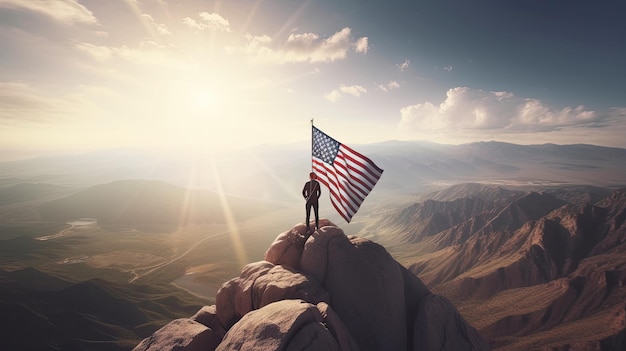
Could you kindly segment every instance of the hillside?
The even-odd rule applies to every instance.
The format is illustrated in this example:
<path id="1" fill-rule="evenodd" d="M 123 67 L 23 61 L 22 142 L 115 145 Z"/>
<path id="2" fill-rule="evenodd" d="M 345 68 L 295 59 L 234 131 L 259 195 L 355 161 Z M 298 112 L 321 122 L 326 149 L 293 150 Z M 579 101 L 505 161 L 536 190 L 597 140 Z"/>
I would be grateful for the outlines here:
<path id="1" fill-rule="evenodd" d="M 617 342 L 624 331 L 626 300 L 626 188 L 611 192 L 595 188 L 553 189 L 510 197 L 508 202 L 484 201 L 483 192 L 460 192 L 458 187 L 447 192 L 461 197 L 454 199 L 440 192 L 436 194 L 449 201 L 426 200 L 398 210 L 394 216 L 379 219 L 378 227 L 387 226 L 391 252 L 430 288 L 452 299 L 497 350 L 541 349 L 546 346 L 561 348 L 588 343 L 595 345 Z M 405 231 L 412 235 L 396 236 Z M 602 193 L 610 193 L 597 201 Z"/>
<path id="2" fill-rule="evenodd" d="M 237 221 L 247 219 L 271 209 L 270 205 L 259 200 L 223 195 L 211 191 L 184 188 L 158 181 L 136 180 L 123 180 L 92 187 L 69 196 L 48 202 L 39 207 L 40 214 L 46 220 L 58 220 L 63 221 L 81 218 L 96 218 L 100 224 L 169 224 L 192 223 L 225 223 L 231 215 Z"/>
<path id="3" fill-rule="evenodd" d="M 126 286 L 99 279 L 95 279 L 77 283 L 72 283 L 31 268 L 8 272 L 0 271 L 0 313 L 3 317 L 0 326 L 3 336 L 0 340 L 0 350 L 36 350 L 51 349 L 74 350 L 128 350 L 137 340 L 146 336 L 153 332 L 165 321 L 192 313 L 199 308 L 200 300 L 170 285 L 130 285 Z"/>

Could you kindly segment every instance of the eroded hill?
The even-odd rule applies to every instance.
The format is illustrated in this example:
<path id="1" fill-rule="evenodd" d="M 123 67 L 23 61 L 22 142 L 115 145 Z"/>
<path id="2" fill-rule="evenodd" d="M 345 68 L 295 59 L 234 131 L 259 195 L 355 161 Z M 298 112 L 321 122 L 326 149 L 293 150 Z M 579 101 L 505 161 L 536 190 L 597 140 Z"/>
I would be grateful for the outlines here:
<path id="1" fill-rule="evenodd" d="M 475 187 L 469 192 L 452 191 L 448 194 L 465 194 L 458 198 L 439 196 L 445 200 L 428 200 L 410 205 L 379 221 L 377 228 L 388 227 L 390 249 L 394 255 L 434 291 L 450 298 L 496 349 L 509 350 L 541 349 L 547 347 L 566 349 L 573 346 L 590 345 L 591 349 L 616 350 L 623 348 L 626 317 L 626 189 L 616 190 L 603 197 L 597 188 L 580 188 L 521 193 L 513 191 L 497 201 L 484 200 L 494 189 Z"/>

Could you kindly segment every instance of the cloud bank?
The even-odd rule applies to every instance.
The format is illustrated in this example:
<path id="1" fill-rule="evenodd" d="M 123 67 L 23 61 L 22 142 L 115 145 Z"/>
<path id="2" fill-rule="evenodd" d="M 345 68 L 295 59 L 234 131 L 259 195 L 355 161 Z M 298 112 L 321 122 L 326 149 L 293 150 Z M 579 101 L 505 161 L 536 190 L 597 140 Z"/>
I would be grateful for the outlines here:
<path id="1" fill-rule="evenodd" d="M 246 43 L 242 49 L 231 48 L 230 52 L 243 51 L 254 61 L 279 64 L 288 63 L 307 62 L 311 63 L 322 62 L 332 62 L 346 58 L 349 51 L 354 50 L 355 52 L 365 54 L 369 48 L 368 39 L 364 37 L 355 40 L 352 36 L 352 30 L 348 26 L 325 39 L 315 33 L 291 33 L 285 42 L 274 45 L 274 40 L 267 35 L 255 36 L 249 34 L 245 35 Z"/>
<path id="2" fill-rule="evenodd" d="M 512 132 L 547 132 L 560 130 L 571 127 L 597 127 L 606 126 L 616 113 L 599 113 L 581 106 L 558 109 L 552 109 L 537 99 L 519 97 L 509 92 L 499 92 L 473 89 L 465 87 L 458 87 L 448 90 L 446 99 L 439 105 L 426 102 L 408 106 L 401 109 L 401 115 L 400 128 L 407 130 L 456 131 L 462 130 Z"/>
<path id="3" fill-rule="evenodd" d="M 359 85 L 353 85 L 347 86 L 342 84 L 338 89 L 334 90 L 329 93 L 325 94 L 325 97 L 332 102 L 335 102 L 345 94 L 351 95 L 357 97 L 359 97 L 367 92 L 365 88 Z"/>
<path id="4" fill-rule="evenodd" d="M 76 0 L 0 0 L 0 8 L 5 8 L 26 10 L 36 12 L 49 17 L 59 22 L 74 23 L 98 23 L 92 12 L 82 5 Z"/>
<path id="5" fill-rule="evenodd" d="M 400 111 L 401 116 L 397 131 L 402 139 L 415 140 L 428 140 L 436 142 L 453 144 L 493 140 L 523 144 L 557 143 L 562 144 L 588 144 L 623 147 L 623 137 L 626 133 L 626 107 L 616 107 L 593 110 L 583 106 L 555 108 L 538 99 L 520 97 L 508 92 L 489 91 L 464 87 L 456 87 L 448 90 L 445 100 L 437 105 L 430 102 L 424 102 L 404 107 Z"/>
<path id="6" fill-rule="evenodd" d="M 203 31 L 204 30 L 208 30 L 230 32 L 230 22 L 217 13 L 200 12 L 198 15 L 200 19 L 199 21 L 189 17 L 182 18 L 182 23 L 194 29 Z"/>

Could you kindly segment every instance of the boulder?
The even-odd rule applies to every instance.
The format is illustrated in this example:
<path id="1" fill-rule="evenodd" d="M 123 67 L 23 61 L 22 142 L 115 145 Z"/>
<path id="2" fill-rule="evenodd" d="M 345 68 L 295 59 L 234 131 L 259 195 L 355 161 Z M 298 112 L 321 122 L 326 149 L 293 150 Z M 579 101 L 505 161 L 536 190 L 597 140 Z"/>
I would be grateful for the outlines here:
<path id="1" fill-rule="evenodd" d="M 317 231 L 307 240 L 300 264 L 300 270 L 313 276 L 321 282 L 322 286 L 331 295 L 331 304 L 357 342 L 361 350 L 405 350 L 407 345 L 407 331 L 403 275 L 397 263 L 383 247 L 368 240 L 354 237 L 349 240 L 338 227 L 326 226 Z"/>
<path id="2" fill-rule="evenodd" d="M 191 319 L 204 325 L 209 328 L 218 335 L 220 339 L 225 335 L 226 331 L 220 322 L 217 316 L 215 304 L 210 306 L 203 306 L 196 314 L 191 317 Z"/>
<path id="3" fill-rule="evenodd" d="M 323 317 L 316 306 L 301 300 L 283 300 L 268 305 L 262 308 L 248 313 L 230 329 L 216 350 L 221 351 L 253 350 L 260 351 L 293 350 L 339 350 L 339 346 L 334 340 L 331 333 L 322 325 Z M 294 347 L 289 346 L 292 341 Z"/>
<path id="4" fill-rule="evenodd" d="M 310 303 L 315 304 L 324 301 L 328 302 L 330 298 L 327 291 L 323 289 L 315 279 L 295 270 L 289 266 L 282 266 L 278 265 L 269 270 L 266 274 L 257 278 L 254 285 L 252 300 L 253 304 L 253 308 L 260 308 L 271 303 L 286 299 L 300 299 Z"/>
<path id="5" fill-rule="evenodd" d="M 475 329 L 467 323 L 447 299 L 431 293 L 418 277 L 394 260 L 383 247 L 367 239 L 346 236 L 342 230 L 327 220 L 321 219 L 319 229 L 307 236 L 303 223 L 279 235 L 266 252 L 265 260 L 246 265 L 239 277 L 229 280 L 218 290 L 215 306 L 205 306 L 189 320 L 177 320 L 167 325 L 137 346 L 136 350 L 191 350 L 201 343 L 204 350 L 314 350 L 363 351 L 394 350 L 418 351 L 427 350 L 488 350 L 487 346 Z"/>
<path id="6" fill-rule="evenodd" d="M 156 351 L 165 350 L 188 351 L 199 351 L 214 350 L 221 340 L 221 338 L 209 328 L 197 322 L 190 319 L 183 318 L 174 320 L 157 331 L 152 335 L 144 340 L 133 349 L 133 351 Z"/>

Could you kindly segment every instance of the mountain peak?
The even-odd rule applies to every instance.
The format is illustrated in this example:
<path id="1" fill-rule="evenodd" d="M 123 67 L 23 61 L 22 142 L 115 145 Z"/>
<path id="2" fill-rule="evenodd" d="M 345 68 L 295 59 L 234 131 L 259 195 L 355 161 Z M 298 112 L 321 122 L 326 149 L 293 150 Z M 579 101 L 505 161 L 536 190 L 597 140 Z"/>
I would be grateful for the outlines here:
<path id="1" fill-rule="evenodd" d="M 190 319 L 173 321 L 142 341 L 134 350 L 175 350 L 183 343 L 187 350 L 276 350 L 280 349 L 299 350 L 456 350 L 465 349 L 484 350 L 489 349 L 479 334 L 463 318 L 447 298 L 431 293 L 417 277 L 393 259 L 383 247 L 367 239 L 345 235 L 341 228 L 322 218 L 319 229 L 307 236 L 303 223 L 279 235 L 266 251 L 265 260 L 247 265 L 238 278 L 234 278 L 222 285 L 217 294 L 216 305 L 206 306 Z"/>

